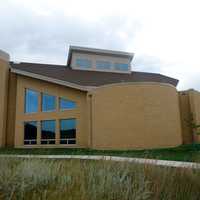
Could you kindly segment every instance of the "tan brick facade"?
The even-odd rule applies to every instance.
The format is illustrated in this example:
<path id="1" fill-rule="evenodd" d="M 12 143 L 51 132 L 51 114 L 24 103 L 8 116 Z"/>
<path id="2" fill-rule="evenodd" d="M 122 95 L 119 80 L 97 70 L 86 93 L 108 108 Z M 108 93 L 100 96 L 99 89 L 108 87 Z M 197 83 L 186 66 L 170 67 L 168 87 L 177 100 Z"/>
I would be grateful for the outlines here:
<path id="1" fill-rule="evenodd" d="M 140 149 L 157 148 L 172 147 L 180 145 L 184 143 L 188 144 L 199 140 L 189 125 L 192 118 L 196 124 L 200 124 L 200 93 L 193 90 L 178 92 L 174 86 L 167 84 L 151 82 L 125 83 L 109 84 L 104 86 L 94 87 L 90 87 L 89 90 L 82 90 L 82 87 L 74 87 L 74 85 L 61 85 L 63 82 L 52 82 L 48 80 L 40 80 L 36 77 L 29 77 L 26 74 L 22 75 L 17 74 L 10 71 L 9 58 L 7 54 L 0 52 L 0 147 L 9 146 L 19 148 L 53 147 L 68 147 L 83 148 L 106 149 Z M 37 113 L 27 114 L 24 109 L 25 101 L 25 89 L 31 89 L 38 92 L 39 94 L 46 93 L 56 96 L 56 110 L 52 112 L 41 112 L 41 94 L 39 98 L 39 110 Z M 59 120 L 64 119 L 69 119 L 74 117 L 77 121 L 76 132 L 76 144 L 72 145 L 65 145 L 58 142 L 60 138 L 60 133 Z M 56 144 L 43 145 L 40 143 L 41 135 L 41 120 L 56 120 Z M 24 122 L 28 121 L 37 121 L 37 145 L 24 145 Z M 76 109 L 63 111 L 59 111 L 58 100 L 61 97 L 68 98 L 74 101 L 77 105 Z"/>
<path id="2" fill-rule="evenodd" d="M 192 128 L 192 124 L 196 125 L 200 125 L 200 92 L 193 90 L 187 90 L 189 91 L 184 91 L 179 93 L 180 103 L 181 114 L 182 120 L 182 129 L 183 139 L 183 143 L 188 144 L 192 143 L 193 142 L 199 142 L 200 140 L 200 136 L 196 133 L 200 131 Z"/>
<path id="3" fill-rule="evenodd" d="M 23 123 L 29 121 L 37 121 L 39 122 L 43 120 L 56 120 L 58 126 L 58 121 L 62 119 L 75 118 L 77 119 L 77 145 L 73 145 L 73 147 L 88 147 L 88 129 L 87 125 L 88 119 L 88 113 L 86 97 L 86 93 L 81 91 L 68 88 L 64 87 L 38 80 L 30 78 L 23 76 L 18 76 L 17 81 L 17 90 L 16 103 L 17 105 L 16 110 L 15 133 L 15 141 L 14 143 L 15 147 L 23 147 Z M 41 109 L 36 113 L 28 114 L 24 112 L 24 104 L 25 104 L 24 100 L 25 88 L 31 89 L 40 93 L 45 93 L 56 96 L 57 100 L 56 101 L 56 112 L 42 112 Z M 77 103 L 77 108 L 72 110 L 59 111 L 58 104 L 58 97 L 63 97 L 71 99 Z M 56 135 L 59 136 L 59 127 L 56 130 Z M 41 106 L 41 95 L 39 101 L 39 109 Z M 38 136 L 40 136 L 40 126 L 38 129 Z M 43 147 L 42 145 L 38 145 L 38 147 Z M 49 145 L 45 145 L 46 148 Z M 57 146 L 56 144 L 52 146 Z"/>
<path id="4" fill-rule="evenodd" d="M 8 93 L 9 85 L 8 87 L 9 79 L 9 56 L 7 53 L 0 51 L 0 146 L 3 147 L 5 146 L 6 140 L 6 132 L 7 114 L 7 107 L 8 97 Z"/>
<path id="5" fill-rule="evenodd" d="M 176 146 L 182 144 L 182 143 L 179 108 L 178 95 L 176 89 L 170 85 L 150 83 L 132 83 L 128 84 L 116 84 L 102 87 L 91 92 L 92 96 L 92 147 L 100 149 L 135 149 L 156 148 Z"/>

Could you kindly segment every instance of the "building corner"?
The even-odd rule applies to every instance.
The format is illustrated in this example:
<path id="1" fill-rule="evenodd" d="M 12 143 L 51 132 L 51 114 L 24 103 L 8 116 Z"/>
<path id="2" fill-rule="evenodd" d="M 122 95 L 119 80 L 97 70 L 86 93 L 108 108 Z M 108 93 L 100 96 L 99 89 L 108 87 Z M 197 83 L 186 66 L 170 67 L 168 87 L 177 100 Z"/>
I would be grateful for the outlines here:
<path id="1" fill-rule="evenodd" d="M 10 59 L 9 54 L 8 54 L 5 52 L 0 50 L 0 89 L 1 87 L 0 94 L 0 147 L 5 147 L 6 141 L 6 132 L 7 114 L 8 97 L 9 79 L 9 74 L 10 68 L 9 61 Z"/>

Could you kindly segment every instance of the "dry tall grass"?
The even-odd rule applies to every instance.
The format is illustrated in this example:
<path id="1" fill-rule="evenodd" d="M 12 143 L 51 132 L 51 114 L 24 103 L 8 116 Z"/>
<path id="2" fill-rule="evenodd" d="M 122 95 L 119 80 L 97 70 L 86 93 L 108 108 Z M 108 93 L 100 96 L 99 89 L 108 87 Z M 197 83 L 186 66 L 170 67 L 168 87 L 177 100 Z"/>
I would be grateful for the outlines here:
<path id="1" fill-rule="evenodd" d="M 72 200 L 144 200 L 149 199 L 162 200 L 172 200 L 176 199 L 181 200 L 195 200 L 200 199 L 200 172 L 195 170 L 177 169 L 139 165 L 127 163 L 122 163 L 107 161 L 56 160 L 34 159 L 0 159 L 0 199 L 40 200 L 38 199 L 59 200 L 63 199 Z"/>

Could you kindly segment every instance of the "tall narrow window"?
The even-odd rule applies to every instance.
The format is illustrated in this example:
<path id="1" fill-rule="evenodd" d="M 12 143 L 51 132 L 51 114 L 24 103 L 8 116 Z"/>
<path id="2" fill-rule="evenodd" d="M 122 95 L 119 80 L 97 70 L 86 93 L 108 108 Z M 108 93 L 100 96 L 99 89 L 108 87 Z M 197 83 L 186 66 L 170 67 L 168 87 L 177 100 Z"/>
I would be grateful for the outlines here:
<path id="1" fill-rule="evenodd" d="M 81 68 L 85 68 L 85 69 L 93 67 L 92 66 L 92 61 L 88 59 L 81 58 L 77 58 L 76 61 L 76 66 Z"/>
<path id="2" fill-rule="evenodd" d="M 38 112 L 38 101 L 39 93 L 33 90 L 27 89 L 25 91 L 25 113 L 33 113 Z"/>
<path id="3" fill-rule="evenodd" d="M 42 111 L 45 112 L 55 111 L 56 109 L 56 97 L 51 95 L 45 94 L 43 92 L 42 97 Z"/>
<path id="4" fill-rule="evenodd" d="M 75 109 L 76 107 L 76 102 L 66 99 L 62 98 L 60 98 L 59 101 L 59 106 L 61 110 Z"/>
<path id="5" fill-rule="evenodd" d="M 46 121 L 41 121 L 41 144 L 55 144 L 55 134 L 56 124 L 55 120 L 44 120 Z"/>
<path id="6" fill-rule="evenodd" d="M 37 143 L 37 123 L 36 121 L 33 121 L 29 122 L 24 122 L 24 144 L 27 145 L 33 145 Z"/>
<path id="7" fill-rule="evenodd" d="M 62 119 L 64 120 L 60 120 L 60 144 L 76 144 L 76 119 Z"/>
<path id="8" fill-rule="evenodd" d="M 115 70 L 124 71 L 128 71 L 129 69 L 129 65 L 125 63 L 116 63 L 114 64 Z"/>

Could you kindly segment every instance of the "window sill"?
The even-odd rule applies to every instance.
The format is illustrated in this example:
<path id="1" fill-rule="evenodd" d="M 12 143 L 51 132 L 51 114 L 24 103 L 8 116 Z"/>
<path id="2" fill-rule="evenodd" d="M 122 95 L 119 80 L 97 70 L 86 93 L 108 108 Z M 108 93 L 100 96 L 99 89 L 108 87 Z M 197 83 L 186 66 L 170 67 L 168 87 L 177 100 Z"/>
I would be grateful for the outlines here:
<path id="1" fill-rule="evenodd" d="M 36 112 L 24 112 L 25 115 L 30 115 L 40 113 L 38 111 Z"/>
<path id="2" fill-rule="evenodd" d="M 56 112 L 56 108 L 55 110 L 46 111 L 42 111 L 40 112 L 45 113 Z"/>
<path id="3" fill-rule="evenodd" d="M 73 108 L 69 109 L 60 109 L 59 111 L 63 112 L 66 111 L 71 111 L 76 110 L 76 108 Z"/>
<path id="4" fill-rule="evenodd" d="M 80 148 L 80 146 L 76 144 L 48 144 L 46 145 L 25 145 L 18 147 L 21 148 Z"/>

